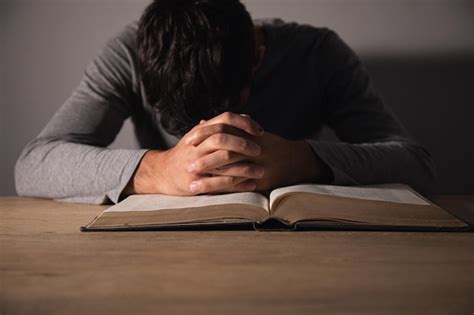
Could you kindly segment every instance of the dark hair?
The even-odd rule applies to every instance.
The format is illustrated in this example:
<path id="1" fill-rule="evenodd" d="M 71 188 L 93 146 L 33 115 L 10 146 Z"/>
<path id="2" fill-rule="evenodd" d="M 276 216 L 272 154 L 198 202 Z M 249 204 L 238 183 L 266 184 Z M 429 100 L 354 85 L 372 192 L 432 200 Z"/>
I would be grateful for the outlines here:
<path id="1" fill-rule="evenodd" d="M 238 0 L 155 0 L 146 9 L 140 19 L 137 36 L 139 60 L 139 67 L 148 102 L 161 113 L 161 124 L 166 131 L 177 136 L 182 136 L 202 119 L 207 119 L 225 111 L 230 111 L 238 104 L 241 91 L 249 81 L 255 60 L 255 40 L 252 20 L 244 5 Z"/>

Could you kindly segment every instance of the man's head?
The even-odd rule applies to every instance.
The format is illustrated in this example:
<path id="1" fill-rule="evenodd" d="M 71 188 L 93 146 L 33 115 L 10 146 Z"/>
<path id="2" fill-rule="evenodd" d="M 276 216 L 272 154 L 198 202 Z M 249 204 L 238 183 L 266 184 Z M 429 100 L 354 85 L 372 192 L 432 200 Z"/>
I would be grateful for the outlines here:
<path id="1" fill-rule="evenodd" d="M 241 105 L 241 92 L 248 89 L 254 67 L 258 63 L 255 44 L 254 28 L 250 15 L 238 0 L 156 0 L 147 7 L 140 20 L 138 31 L 138 39 L 140 70 L 149 103 L 160 112 L 162 125 L 169 133 L 180 136 L 184 134 L 202 119 L 207 119 L 225 111 L 234 111 Z"/>

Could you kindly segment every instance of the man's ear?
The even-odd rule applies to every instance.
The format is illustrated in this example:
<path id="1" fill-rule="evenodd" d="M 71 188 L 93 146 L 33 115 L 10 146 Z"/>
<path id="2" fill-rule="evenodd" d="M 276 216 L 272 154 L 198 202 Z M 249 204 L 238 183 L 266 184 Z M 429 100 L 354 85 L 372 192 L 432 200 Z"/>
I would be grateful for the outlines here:
<path id="1" fill-rule="evenodd" d="M 254 72 L 259 68 L 262 63 L 266 53 L 266 46 L 262 45 L 260 46 L 258 46 L 256 50 L 256 62 L 254 67 L 253 68 Z"/>

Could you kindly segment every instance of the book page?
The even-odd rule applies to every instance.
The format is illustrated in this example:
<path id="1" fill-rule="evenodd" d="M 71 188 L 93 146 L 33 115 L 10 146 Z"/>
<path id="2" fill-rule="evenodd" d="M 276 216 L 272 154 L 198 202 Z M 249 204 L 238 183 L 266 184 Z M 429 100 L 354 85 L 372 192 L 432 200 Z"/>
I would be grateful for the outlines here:
<path id="1" fill-rule="evenodd" d="M 307 185 L 298 185 L 285 187 L 274 190 L 270 196 L 270 207 L 271 209 L 275 207 L 277 202 L 284 196 L 288 194 L 300 192 L 311 193 L 333 196 L 368 200 L 392 202 L 397 203 L 419 205 L 429 205 L 430 203 L 420 197 L 411 190 L 409 186 L 400 184 L 391 184 L 362 186 L 342 186 L 305 184 Z"/>
<path id="2" fill-rule="evenodd" d="M 265 209 L 268 213 L 268 199 L 261 195 L 256 193 L 244 192 L 246 193 L 237 193 L 217 195 L 185 196 L 174 196 L 154 194 L 146 195 L 134 195 L 130 196 L 123 201 L 107 209 L 103 212 L 118 212 L 141 211 L 154 211 L 175 209 L 192 208 L 232 204 L 244 204 L 254 206 Z"/>
<path id="3" fill-rule="evenodd" d="M 124 229 L 138 227 L 183 226 L 189 225 L 228 224 L 234 224 L 254 222 L 260 222 L 268 218 L 268 199 L 258 193 L 234 193 L 232 194 L 192 196 L 173 196 L 153 194 L 147 195 L 132 195 L 121 202 L 107 209 L 84 228 L 89 229 L 117 228 Z"/>
<path id="4" fill-rule="evenodd" d="M 372 226 L 442 228 L 466 228 L 466 224 L 439 207 L 420 196 L 408 186 L 396 184 L 364 186 L 351 187 L 324 185 L 300 185 L 282 188 L 271 192 L 271 207 L 272 217 L 291 224 L 302 223 L 316 225 L 321 224 L 339 226 Z"/>

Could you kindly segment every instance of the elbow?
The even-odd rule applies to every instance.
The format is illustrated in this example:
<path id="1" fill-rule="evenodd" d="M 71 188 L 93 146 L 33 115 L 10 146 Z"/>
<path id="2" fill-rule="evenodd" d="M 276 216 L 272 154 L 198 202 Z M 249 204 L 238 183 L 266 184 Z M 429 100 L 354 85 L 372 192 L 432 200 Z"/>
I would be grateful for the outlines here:
<path id="1" fill-rule="evenodd" d="M 38 138 L 27 144 L 17 159 L 14 169 L 14 176 L 15 188 L 18 195 L 24 197 L 42 197 L 40 198 L 48 197 L 43 190 L 42 187 L 47 179 L 49 173 L 45 164 L 45 159 L 51 148 L 47 147 L 50 140 L 42 139 Z"/>
<path id="2" fill-rule="evenodd" d="M 84 156 L 78 153 L 80 150 L 74 150 L 76 144 L 70 143 L 53 138 L 38 138 L 26 145 L 16 162 L 14 169 L 15 188 L 18 195 L 24 197 L 32 197 L 59 200 L 57 201 L 84 203 L 93 204 L 101 204 L 110 203 L 107 193 L 115 187 L 107 186 L 103 187 L 96 185 L 91 188 L 90 182 L 96 182 L 98 177 L 90 176 L 87 171 L 82 172 L 84 164 L 85 166 L 97 156 L 89 157 L 88 162 L 84 162 Z M 85 152 L 91 152 L 88 147 Z"/>
<path id="3" fill-rule="evenodd" d="M 30 144 L 28 144 L 23 150 L 17 160 L 14 169 L 14 179 L 15 187 L 16 191 L 19 196 L 24 196 L 29 197 L 34 196 L 34 191 L 32 191 L 32 184 L 31 186 L 32 178 L 32 173 L 34 168 L 32 166 L 31 159 L 29 159 L 31 152 Z"/>
<path id="4" fill-rule="evenodd" d="M 27 182 L 25 176 L 28 173 L 25 168 L 25 163 L 23 162 L 22 155 L 20 155 L 20 156 L 17 160 L 14 169 L 14 181 L 16 192 L 19 196 L 28 196 L 28 190 L 25 184 Z"/>

